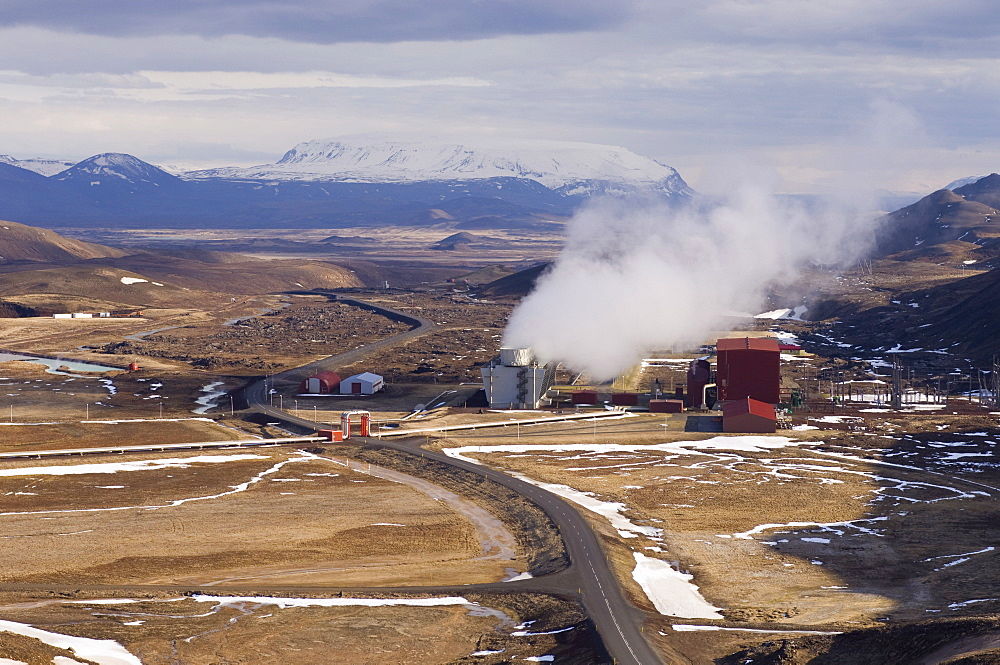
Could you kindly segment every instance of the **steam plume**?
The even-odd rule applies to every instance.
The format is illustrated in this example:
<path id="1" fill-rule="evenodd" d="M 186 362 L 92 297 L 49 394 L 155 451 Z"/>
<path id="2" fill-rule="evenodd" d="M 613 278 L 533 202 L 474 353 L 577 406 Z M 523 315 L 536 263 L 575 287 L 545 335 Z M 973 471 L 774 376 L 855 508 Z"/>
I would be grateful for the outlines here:
<path id="1" fill-rule="evenodd" d="M 551 269 L 540 278 L 534 291 L 514 310 L 504 334 L 504 346 L 531 347 L 542 362 L 563 362 L 600 380 L 613 378 L 653 349 L 683 349 L 701 343 L 711 331 L 722 329 L 727 313 L 760 311 L 769 284 L 795 279 L 802 267 L 812 264 L 837 264 L 853 259 L 866 247 L 870 232 L 863 216 L 845 208 L 829 206 L 819 210 L 776 198 L 765 187 L 746 185 L 724 202 L 673 209 L 657 203 L 604 199 L 586 206 L 571 221 L 565 246 Z"/>

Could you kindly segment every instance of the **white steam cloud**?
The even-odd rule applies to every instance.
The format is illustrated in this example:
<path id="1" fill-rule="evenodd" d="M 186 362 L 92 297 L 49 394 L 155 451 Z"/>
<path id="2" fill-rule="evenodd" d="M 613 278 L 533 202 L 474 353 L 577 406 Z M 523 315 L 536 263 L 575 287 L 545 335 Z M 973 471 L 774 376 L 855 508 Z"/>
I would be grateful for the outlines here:
<path id="1" fill-rule="evenodd" d="M 722 203 L 671 208 L 659 203 L 604 199 L 593 203 L 578 212 L 570 223 L 566 245 L 551 268 L 541 276 L 535 288 L 513 312 L 503 337 L 504 346 L 531 347 L 541 362 L 562 362 L 572 369 L 585 371 L 598 381 L 613 378 L 652 350 L 689 348 L 701 344 L 712 331 L 724 329 L 727 314 L 761 311 L 769 284 L 796 279 L 803 267 L 815 264 L 833 265 L 854 259 L 870 244 L 871 232 L 868 218 L 845 206 L 806 206 L 773 196 L 765 186 L 743 186 Z"/>

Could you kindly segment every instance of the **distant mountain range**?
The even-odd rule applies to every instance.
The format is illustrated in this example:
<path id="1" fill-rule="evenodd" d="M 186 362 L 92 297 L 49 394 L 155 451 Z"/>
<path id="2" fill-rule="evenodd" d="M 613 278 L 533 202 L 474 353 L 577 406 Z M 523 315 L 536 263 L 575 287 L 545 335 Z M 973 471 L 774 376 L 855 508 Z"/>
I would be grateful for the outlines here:
<path id="1" fill-rule="evenodd" d="M 690 190 L 675 169 L 619 147 L 582 143 L 543 141 L 505 143 L 501 145 L 474 145 L 409 141 L 393 141 L 371 136 L 356 136 L 342 139 L 299 143 L 276 163 L 248 168 L 228 168 L 189 172 L 183 177 L 240 180 L 319 181 L 374 183 L 440 182 L 515 178 L 531 180 L 566 196 L 614 191 L 652 190 L 668 196 L 691 194 Z"/>
<path id="2" fill-rule="evenodd" d="M 482 147 L 460 144 L 389 141 L 375 137 L 354 137 L 350 139 L 304 142 L 286 153 L 277 163 L 247 168 L 232 167 L 173 174 L 130 155 L 108 152 L 69 166 L 53 160 L 17 160 L 8 156 L 0 158 L 0 219 L 52 226 L 93 226 L 330 227 L 364 225 L 437 224 L 459 228 L 518 228 L 550 225 L 592 196 L 638 194 L 676 201 L 688 199 L 693 193 L 675 169 L 621 148 L 579 143 L 535 142 Z M 444 219 L 432 211 L 447 210 L 451 219 Z"/>

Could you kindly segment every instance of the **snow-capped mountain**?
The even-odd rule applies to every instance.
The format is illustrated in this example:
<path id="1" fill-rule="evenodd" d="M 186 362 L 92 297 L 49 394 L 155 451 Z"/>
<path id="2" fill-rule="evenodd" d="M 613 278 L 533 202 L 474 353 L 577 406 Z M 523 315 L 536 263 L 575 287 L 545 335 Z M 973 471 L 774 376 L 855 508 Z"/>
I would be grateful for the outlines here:
<path id="1" fill-rule="evenodd" d="M 324 227 L 438 223 L 428 211 L 443 210 L 453 217 L 448 223 L 456 229 L 527 228 L 550 229 L 591 197 L 598 195 L 622 196 L 633 193 L 684 202 L 693 193 L 674 169 L 621 148 L 577 143 L 533 142 L 484 147 L 465 144 L 378 140 L 369 136 L 331 141 L 311 141 L 297 145 L 274 165 L 190 172 L 178 177 L 128 154 L 115 153 L 98 154 L 48 177 L 0 162 L 0 218 L 31 224 L 230 226 L 239 228 Z"/>
<path id="2" fill-rule="evenodd" d="M 274 181 L 319 181 L 388 183 L 482 180 L 496 178 L 517 178 L 533 180 L 548 188 L 570 196 L 652 189 L 667 195 L 689 195 L 691 191 L 675 169 L 620 147 L 593 144 L 546 141 L 523 141 L 494 144 L 479 144 L 392 140 L 376 136 L 362 135 L 337 139 L 307 141 L 292 148 L 277 163 L 245 168 L 226 168 L 189 172 L 184 177 L 194 179 L 211 178 Z"/>
<path id="3" fill-rule="evenodd" d="M 36 158 L 20 160 L 8 155 L 0 155 L 0 163 L 8 164 L 32 171 L 44 176 L 50 176 L 58 173 L 73 165 L 74 162 L 69 161 L 53 160 Z"/>
<path id="4" fill-rule="evenodd" d="M 119 153 L 104 153 L 86 159 L 53 176 L 54 180 L 79 184 L 85 183 L 89 186 L 97 186 L 112 183 L 119 185 L 125 183 L 135 186 L 150 185 L 157 186 L 179 182 L 178 178 L 153 165 L 127 154 Z"/>

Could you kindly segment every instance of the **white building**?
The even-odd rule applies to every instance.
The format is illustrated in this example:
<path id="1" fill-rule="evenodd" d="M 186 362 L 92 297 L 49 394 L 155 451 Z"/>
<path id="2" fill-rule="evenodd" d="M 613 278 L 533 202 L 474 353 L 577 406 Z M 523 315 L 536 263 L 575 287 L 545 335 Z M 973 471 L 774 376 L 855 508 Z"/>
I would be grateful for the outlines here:
<path id="1" fill-rule="evenodd" d="M 373 373 L 365 372 L 343 379 L 340 383 L 340 394 L 355 394 L 370 395 L 383 389 L 384 385 L 383 377 Z"/>
<path id="2" fill-rule="evenodd" d="M 491 361 L 490 364 L 481 368 L 485 393 L 492 408 L 537 408 L 542 405 L 542 397 L 551 385 L 553 372 L 537 363 L 530 349 L 501 348 L 499 356 Z"/>

